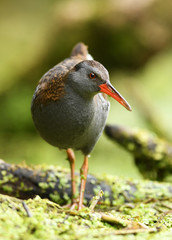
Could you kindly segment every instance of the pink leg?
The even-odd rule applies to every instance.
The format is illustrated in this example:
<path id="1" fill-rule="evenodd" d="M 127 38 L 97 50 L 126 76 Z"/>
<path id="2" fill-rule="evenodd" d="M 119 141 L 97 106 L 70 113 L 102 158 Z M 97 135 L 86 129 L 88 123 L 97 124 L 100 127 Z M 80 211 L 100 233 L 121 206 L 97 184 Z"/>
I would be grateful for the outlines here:
<path id="1" fill-rule="evenodd" d="M 87 178 L 88 166 L 88 156 L 86 156 L 85 155 L 83 164 L 80 170 L 81 185 L 80 186 L 80 193 L 79 197 L 78 210 L 80 210 L 82 208 L 83 204 L 84 195 L 86 182 Z"/>

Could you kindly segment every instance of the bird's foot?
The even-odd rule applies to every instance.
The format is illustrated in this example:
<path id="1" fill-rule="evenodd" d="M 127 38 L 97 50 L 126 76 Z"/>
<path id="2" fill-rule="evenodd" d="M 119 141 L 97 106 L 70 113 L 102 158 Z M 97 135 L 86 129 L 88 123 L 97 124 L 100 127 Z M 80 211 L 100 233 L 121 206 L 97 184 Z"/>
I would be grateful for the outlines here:
<path id="1" fill-rule="evenodd" d="M 68 203 L 70 204 L 63 205 L 62 208 L 67 209 L 73 210 L 77 208 L 77 203 Z"/>
<path id="2" fill-rule="evenodd" d="M 80 210 L 86 207 L 86 205 L 85 207 L 82 203 L 82 206 L 79 206 L 79 199 L 77 199 L 71 203 L 67 204 L 61 207 L 72 210 Z"/>

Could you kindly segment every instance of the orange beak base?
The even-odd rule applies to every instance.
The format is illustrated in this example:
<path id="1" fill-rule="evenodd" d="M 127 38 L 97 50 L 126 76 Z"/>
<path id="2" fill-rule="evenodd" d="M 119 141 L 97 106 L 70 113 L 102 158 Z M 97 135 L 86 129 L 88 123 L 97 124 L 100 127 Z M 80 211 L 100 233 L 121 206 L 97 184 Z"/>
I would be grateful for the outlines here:
<path id="1" fill-rule="evenodd" d="M 110 82 L 106 82 L 108 83 L 102 84 L 99 86 L 101 90 L 99 91 L 105 93 L 110 96 L 114 98 L 116 100 L 127 109 L 127 110 L 132 111 L 132 110 L 130 106 L 127 102 L 116 89 L 112 86 Z"/>

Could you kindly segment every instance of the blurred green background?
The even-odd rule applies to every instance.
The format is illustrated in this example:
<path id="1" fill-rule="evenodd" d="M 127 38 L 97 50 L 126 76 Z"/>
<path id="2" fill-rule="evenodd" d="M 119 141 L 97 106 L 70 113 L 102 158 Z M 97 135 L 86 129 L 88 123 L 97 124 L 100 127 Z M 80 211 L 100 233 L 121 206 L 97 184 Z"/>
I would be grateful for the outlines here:
<path id="1" fill-rule="evenodd" d="M 93 57 L 100 62 L 109 70 L 112 83 L 127 100 L 133 108 L 131 114 L 115 101 L 110 99 L 111 103 L 111 109 L 107 123 L 118 124 L 131 127 L 145 128 L 167 139 L 172 141 L 172 93 L 172 16 L 172 5 L 171 0 L 141 0 L 63 0 L 32 0 L 28 1 L 16 0 L 14 1 L 0 1 L 0 8 L 0 135 L 0 157 L 8 162 L 17 163 L 24 161 L 28 164 L 53 164 L 68 167 L 65 152 L 52 147 L 41 139 L 35 129 L 31 118 L 30 107 L 31 99 L 38 81 L 45 72 L 60 61 L 69 56 L 71 49 L 77 42 L 82 41 L 89 46 L 89 50 Z M 107 173 L 138 178 L 142 178 L 135 166 L 131 155 L 103 135 L 92 152 L 89 167 L 89 172 L 98 174 Z M 82 154 L 77 152 L 77 169 L 82 163 Z"/>

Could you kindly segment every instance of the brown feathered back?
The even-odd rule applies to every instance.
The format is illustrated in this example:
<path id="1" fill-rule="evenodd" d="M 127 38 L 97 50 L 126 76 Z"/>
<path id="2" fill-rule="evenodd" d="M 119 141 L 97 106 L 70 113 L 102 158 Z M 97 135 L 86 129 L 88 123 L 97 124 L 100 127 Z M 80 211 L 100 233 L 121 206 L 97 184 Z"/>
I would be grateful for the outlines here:
<path id="1" fill-rule="evenodd" d="M 39 103 L 43 104 L 47 103 L 52 100 L 57 101 L 64 96 L 64 89 L 66 78 L 71 69 L 77 64 L 82 61 L 87 59 L 88 51 L 87 52 L 87 47 L 86 45 L 82 43 L 78 43 L 73 49 L 71 53 L 71 56 L 58 64 L 51 69 L 45 74 L 43 76 L 40 80 L 37 89 L 35 93 L 35 102 L 39 101 Z"/>

